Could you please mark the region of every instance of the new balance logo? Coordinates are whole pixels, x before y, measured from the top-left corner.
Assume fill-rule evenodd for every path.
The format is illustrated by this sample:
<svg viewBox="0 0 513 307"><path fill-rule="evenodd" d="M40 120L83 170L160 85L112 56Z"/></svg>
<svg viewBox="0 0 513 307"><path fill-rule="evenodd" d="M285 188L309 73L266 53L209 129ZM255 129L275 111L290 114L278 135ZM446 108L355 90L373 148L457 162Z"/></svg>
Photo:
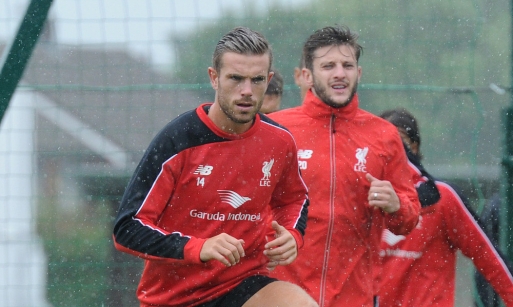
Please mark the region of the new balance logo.
<svg viewBox="0 0 513 307"><path fill-rule="evenodd" d="M312 157L313 151L314 150L307 150L309 149L303 150L304 149L299 149L297 153L298 159L310 159Z"/></svg>
<svg viewBox="0 0 513 307"><path fill-rule="evenodd" d="M233 208L237 208L244 204L246 202L252 200L248 197L245 197L241 196L235 192L234 191L226 190L218 190L219 196L220 194L221 201L227 203L233 207Z"/></svg>
<svg viewBox="0 0 513 307"><path fill-rule="evenodd" d="M213 168L213 166L207 165L199 165L194 174L206 175L210 175Z"/></svg>
<svg viewBox="0 0 513 307"><path fill-rule="evenodd" d="M299 168L303 170L306 170L308 165L308 162L303 160L312 158L313 152L313 150L303 149L299 149L297 153L298 159Z"/></svg>

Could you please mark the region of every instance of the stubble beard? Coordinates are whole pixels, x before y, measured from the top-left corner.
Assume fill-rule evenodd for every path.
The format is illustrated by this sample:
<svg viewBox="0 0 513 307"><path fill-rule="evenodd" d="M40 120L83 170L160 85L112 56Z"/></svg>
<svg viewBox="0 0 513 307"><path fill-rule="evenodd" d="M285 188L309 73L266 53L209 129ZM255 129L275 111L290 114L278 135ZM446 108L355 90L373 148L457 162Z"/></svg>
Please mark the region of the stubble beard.
<svg viewBox="0 0 513 307"><path fill-rule="evenodd" d="M339 108L347 106L350 103L357 91L358 85L358 81L355 82L351 90L351 92L347 100L342 103L338 103L330 97L327 93L327 88L319 83L317 82L316 78L313 78L313 88L318 97L326 104L334 108Z"/></svg>
<svg viewBox="0 0 513 307"><path fill-rule="evenodd" d="M244 124L249 123L253 121L256 115L256 112L247 112L243 114L250 114L249 118L237 116L236 112L235 112L233 107L237 102L235 101L231 103L221 94L218 98L219 104L224 114L226 115L228 119L237 124Z"/></svg>

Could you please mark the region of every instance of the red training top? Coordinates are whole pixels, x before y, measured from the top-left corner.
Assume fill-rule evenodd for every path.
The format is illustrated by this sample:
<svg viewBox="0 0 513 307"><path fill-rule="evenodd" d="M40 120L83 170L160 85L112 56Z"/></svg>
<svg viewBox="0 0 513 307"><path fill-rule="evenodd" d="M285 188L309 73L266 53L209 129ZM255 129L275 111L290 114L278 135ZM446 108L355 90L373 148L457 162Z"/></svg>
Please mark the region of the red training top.
<svg viewBox="0 0 513 307"><path fill-rule="evenodd" d="M278 223L290 231L300 246L306 225L306 217L308 204L307 189L299 173L296 145L290 133L265 116L257 115L253 126L246 132L240 135L228 134L217 128L207 115L210 104L205 104L194 110L181 115L171 122L154 138L137 168L122 199L114 230L114 241L117 249L145 259L144 271L138 287L137 294L142 306L195 306L226 294L247 277L258 274L268 275L267 263L269 259L263 254L270 213ZM224 233L244 241L245 255L237 265L227 267L215 259L205 263L200 260L200 251L206 239Z"/></svg>
<svg viewBox="0 0 513 307"><path fill-rule="evenodd" d="M323 307L358 306L373 306L373 266L377 265L380 240L383 229L388 228L398 234L407 234L414 228L418 220L420 206L410 173L404 148L396 127L384 120L359 108L357 94L346 107L338 108L330 107L315 96L310 89L301 106L271 113L270 117L290 130L296 141L301 172L308 187L311 203L308 216L308 228L303 249L294 263L288 266L280 266L272 272L272 276L294 282L302 287ZM398 212L391 214L370 207L367 200L370 184L366 178L366 172L379 179L390 181L399 198L401 206Z"/></svg>

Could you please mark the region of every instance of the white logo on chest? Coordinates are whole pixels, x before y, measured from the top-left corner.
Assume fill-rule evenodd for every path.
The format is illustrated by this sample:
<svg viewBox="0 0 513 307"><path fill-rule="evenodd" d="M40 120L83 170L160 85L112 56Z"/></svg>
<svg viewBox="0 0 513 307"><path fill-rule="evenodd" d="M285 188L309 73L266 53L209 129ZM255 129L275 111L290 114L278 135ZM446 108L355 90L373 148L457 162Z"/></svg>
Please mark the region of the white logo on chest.
<svg viewBox="0 0 513 307"><path fill-rule="evenodd" d="M262 170L263 174L263 178L260 181L260 186L270 186L270 182L271 170L273 166L274 162L274 159L269 160L271 161L264 161L263 164Z"/></svg>
<svg viewBox="0 0 513 307"><path fill-rule="evenodd" d="M382 237L382 241L386 242L389 246L393 246L405 239L405 236L401 235L396 235L387 229L386 228L383 232Z"/></svg>
<svg viewBox="0 0 513 307"><path fill-rule="evenodd" d="M304 160L306 160L312 158L313 152L313 150L307 149L299 149L297 153L299 168L303 170L306 170L308 165L308 162Z"/></svg>
<svg viewBox="0 0 513 307"><path fill-rule="evenodd" d="M366 157L368 153L368 147L363 147L365 148L357 148L355 157L356 157L358 161L354 166L354 171L359 172L366 172Z"/></svg>
<svg viewBox="0 0 513 307"><path fill-rule="evenodd" d="M211 174L213 169L213 166L207 165L199 165L196 170L195 169L194 175L207 176ZM205 183L205 178L201 177L197 177L196 180L196 182L197 186L201 186L204 187Z"/></svg>
<svg viewBox="0 0 513 307"><path fill-rule="evenodd" d="M210 175L212 170L213 170L213 166L207 165L199 165L194 174L199 174L204 176L209 175Z"/></svg>
<svg viewBox="0 0 513 307"><path fill-rule="evenodd" d="M244 197L233 191L229 190L218 190L219 196L220 194L221 201L229 204L234 208L238 208L246 202L250 200L252 200L248 197Z"/></svg>

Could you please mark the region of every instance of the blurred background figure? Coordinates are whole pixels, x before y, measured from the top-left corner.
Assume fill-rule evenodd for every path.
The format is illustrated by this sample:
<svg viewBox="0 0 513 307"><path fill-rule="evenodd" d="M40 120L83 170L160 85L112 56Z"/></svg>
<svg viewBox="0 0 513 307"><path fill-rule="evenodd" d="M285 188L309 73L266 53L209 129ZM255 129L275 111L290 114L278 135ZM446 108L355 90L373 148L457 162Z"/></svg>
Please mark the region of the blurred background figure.
<svg viewBox="0 0 513 307"><path fill-rule="evenodd" d="M495 246L499 246L500 223L499 222L501 198L499 193L495 193L487 202L481 213L480 218L483 223L482 227L484 232L485 232ZM493 287L479 271L475 269L474 274L474 278L477 294L475 306L480 307L500 307L500 301L499 296ZM507 264L511 267L510 263Z"/></svg>
<svg viewBox="0 0 513 307"><path fill-rule="evenodd" d="M507 260L483 230L483 224L472 209L468 200L453 186L441 181L436 180L436 187L439 193L439 200L434 203L431 201L423 203L422 199L432 199L428 190L417 189L422 207L419 222L414 230L408 236L396 236L386 229L383 234L380 254L382 263L382 272L378 276L380 284L379 301L381 307L410 306L454 306L455 296L456 252L461 251L463 255L471 259L475 267L500 295L506 307L513 306L513 278ZM380 116L396 126L407 150L414 183L419 182L418 178L421 173L418 169L422 156L420 152L420 135L417 119L403 107L383 112Z"/></svg>
<svg viewBox="0 0 513 307"><path fill-rule="evenodd" d="M283 79L280 73L276 69L272 69L274 74L269 84L265 94L262 106L259 112L266 114L274 112L279 110L283 93Z"/></svg>
<svg viewBox="0 0 513 307"><path fill-rule="evenodd" d="M310 87L307 83L305 78L303 76L302 71L305 66L304 56L302 55L300 60L300 64L299 67L295 67L294 70L294 76L295 84L300 88L301 100L301 101L305 98L306 93Z"/></svg>

